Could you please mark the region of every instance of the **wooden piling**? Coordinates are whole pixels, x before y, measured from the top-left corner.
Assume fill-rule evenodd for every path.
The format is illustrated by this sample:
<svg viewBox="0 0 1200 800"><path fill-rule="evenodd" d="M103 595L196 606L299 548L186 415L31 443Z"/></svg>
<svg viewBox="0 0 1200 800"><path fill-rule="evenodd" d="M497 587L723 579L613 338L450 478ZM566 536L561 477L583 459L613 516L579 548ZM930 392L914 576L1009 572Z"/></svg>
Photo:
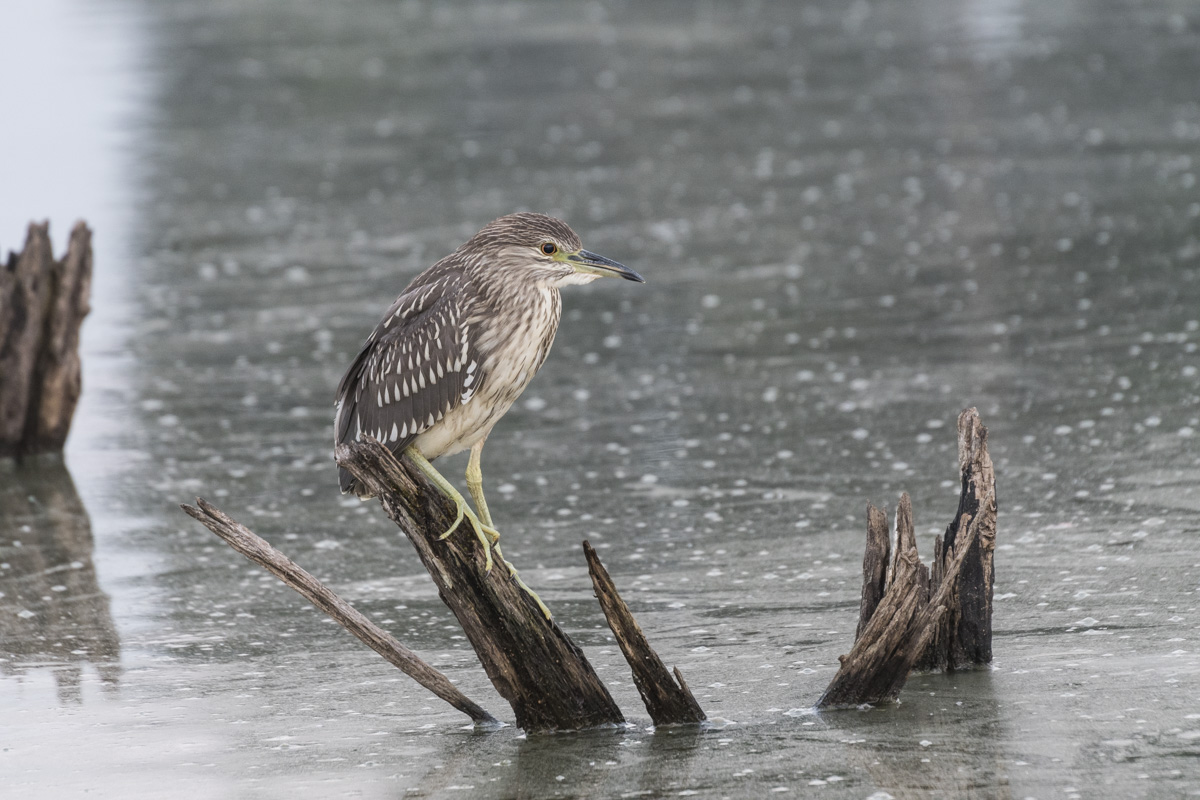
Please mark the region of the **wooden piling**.
<svg viewBox="0 0 1200 800"><path fill-rule="evenodd" d="M79 332L84 317L89 313L92 266L91 232L82 221L73 228L65 258L54 260L47 223L31 224L22 253L11 253L6 263L0 263L0 458L62 451L81 390L81 365L79 353Z"/></svg>

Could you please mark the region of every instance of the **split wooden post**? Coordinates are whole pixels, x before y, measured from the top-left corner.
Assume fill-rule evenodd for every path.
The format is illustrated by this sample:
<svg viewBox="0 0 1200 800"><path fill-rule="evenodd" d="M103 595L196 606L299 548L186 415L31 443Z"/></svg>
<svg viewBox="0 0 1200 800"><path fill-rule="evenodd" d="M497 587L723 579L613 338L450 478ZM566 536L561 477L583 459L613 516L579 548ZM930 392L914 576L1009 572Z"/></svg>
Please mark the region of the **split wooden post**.
<svg viewBox="0 0 1200 800"><path fill-rule="evenodd" d="M859 620L856 632L856 641L860 638L882 599L887 585L887 573L889 565L890 542L887 517L885 512L868 503L868 539L863 562L863 581Z"/></svg>
<svg viewBox="0 0 1200 800"><path fill-rule="evenodd" d="M991 661L991 618L996 526L995 475L986 445L987 433L973 407L961 413L958 420L959 458L962 483L958 513L948 529L944 546L940 537L936 542L933 574L920 560L916 546L910 498L904 493L897 508L894 546L888 535L886 514L868 505L868 538L863 565L863 584L857 639L849 654L840 657L840 668L817 704L818 708L854 706L895 700L913 668L960 669Z"/></svg>
<svg viewBox="0 0 1200 800"><path fill-rule="evenodd" d="M61 261L54 260L47 223L30 225L23 252L11 253L6 263L0 263L0 458L62 451L81 390L81 364L78 350L80 325L90 310L90 289L92 269L91 231L80 221L71 232L67 253Z"/></svg>
<svg viewBox="0 0 1200 800"><path fill-rule="evenodd" d="M338 445L335 459L379 499L386 513L404 532L437 586L441 598L457 618L496 689L512 706L518 726L529 732L575 729L624 723L622 713L580 649L553 620L547 619L533 600L520 588L503 562L496 563L491 573L485 572L483 550L465 521L453 535L443 540L438 537L455 521L455 505L421 473L373 440Z"/></svg>
<svg viewBox="0 0 1200 800"><path fill-rule="evenodd" d="M962 670L992 662L992 616L997 503L995 492L995 472L987 447L987 429L982 425L975 408L963 410L958 419L958 448L961 482L959 508L944 536L936 537L930 580L930 591L935 593L944 582L951 581L949 611L939 622L930 643L915 665L918 670ZM970 550L956 579L949 580L949 562L965 536ZM977 536L965 528L964 518L979 528Z"/></svg>
<svg viewBox="0 0 1200 800"><path fill-rule="evenodd" d="M627 605L617 591L614 583L589 542L585 540L583 546L595 592L609 625L633 673L634 681L655 726L699 723L708 719L691 692L678 667L669 672L657 654L650 645Z"/></svg>

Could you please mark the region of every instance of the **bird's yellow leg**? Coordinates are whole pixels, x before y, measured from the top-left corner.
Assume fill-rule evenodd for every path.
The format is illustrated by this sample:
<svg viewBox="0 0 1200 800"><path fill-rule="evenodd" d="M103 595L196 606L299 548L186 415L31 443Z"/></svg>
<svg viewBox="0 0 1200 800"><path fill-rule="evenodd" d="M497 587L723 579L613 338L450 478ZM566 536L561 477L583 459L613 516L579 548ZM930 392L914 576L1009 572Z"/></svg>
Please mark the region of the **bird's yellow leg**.
<svg viewBox="0 0 1200 800"><path fill-rule="evenodd" d="M498 543L494 544L494 546L497 556L506 566L511 576L522 590L524 590L535 602L547 620L552 618L551 612L534 590L527 585L519 575L518 571L511 562L504 558L502 551Z"/></svg>
<svg viewBox="0 0 1200 800"><path fill-rule="evenodd" d="M482 474L480 460L485 439L478 442L471 447L469 460L465 476L468 489L474 502L479 518L488 526L493 526L492 520L482 488Z"/></svg>
<svg viewBox="0 0 1200 800"><path fill-rule="evenodd" d="M466 473L466 482L479 516L486 526L492 527L492 521L482 487L482 474L480 462L484 439L471 446L470 456ZM551 619L551 612L537 594L522 580L513 564L505 559L499 545L499 533L492 543L498 557L504 562L511 576L521 588L536 602L546 619Z"/></svg>
<svg viewBox="0 0 1200 800"><path fill-rule="evenodd" d="M485 571L491 572L493 564L491 552L493 542L498 541L499 533L490 525L490 521L485 523L468 507L467 502L454 486L443 476L433 466L414 445L410 445L405 451L415 466L433 482L444 495L454 502L457 508L457 516L455 522L438 538L445 539L455 531L465 517L469 522L484 548L485 556Z"/></svg>

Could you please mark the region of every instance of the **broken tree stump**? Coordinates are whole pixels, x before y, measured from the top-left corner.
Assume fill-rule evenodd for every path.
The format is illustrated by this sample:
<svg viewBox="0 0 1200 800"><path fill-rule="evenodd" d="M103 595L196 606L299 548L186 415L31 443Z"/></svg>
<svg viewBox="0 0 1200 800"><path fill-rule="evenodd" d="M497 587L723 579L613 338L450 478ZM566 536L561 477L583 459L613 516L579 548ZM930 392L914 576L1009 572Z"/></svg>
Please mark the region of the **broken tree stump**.
<svg viewBox="0 0 1200 800"><path fill-rule="evenodd" d="M883 597L887 581L887 573L889 566L890 540L886 513L868 503L868 539L863 562L863 581L859 620L856 632L856 640L861 637L875 610Z"/></svg>
<svg viewBox="0 0 1200 800"><path fill-rule="evenodd" d="M328 615L395 666L434 694L471 718L476 724L499 725L494 717L455 687L445 675L431 666L294 562L267 542L200 497L196 507L183 504L181 509L203 524L243 556L263 567Z"/></svg>
<svg viewBox="0 0 1200 800"><path fill-rule="evenodd" d="M986 445L987 433L974 408L961 412L958 422L959 458L962 483L958 512L944 539L937 539L932 573L919 559L913 526L911 502L906 492L897 506L894 542L888 535L886 514L868 505L868 537L863 564L863 587L856 641L849 654L840 657L840 668L817 704L818 708L855 706L895 700L913 668L959 669L990 662L992 593L996 523L995 475Z"/></svg>
<svg viewBox="0 0 1200 800"><path fill-rule="evenodd" d="M612 580L590 543L584 540L583 546L595 592L609 625L633 673L634 682L655 726L699 723L708 719L676 666L673 671L673 677L650 645L627 605L618 593Z"/></svg>
<svg viewBox="0 0 1200 800"><path fill-rule="evenodd" d="M579 648L552 620L548 619L512 577L504 563L498 560L491 573L485 572L483 551L467 523L445 540L438 537L455 522L456 508L423 474L373 440L339 445L336 451L337 464L346 469L379 499L386 513L404 532L437 586L441 599L453 611L497 691L511 704L518 726L531 733L621 724L625 718Z"/></svg>
<svg viewBox="0 0 1200 800"><path fill-rule="evenodd" d="M961 483L959 507L944 536L935 538L933 563L931 567L930 591L934 592L947 580L951 551L957 549L959 542L965 534L971 544L962 567L953 584L947 614L939 621L931 641L914 668L922 670L962 670L991 662L992 617L996 520L995 474L987 447L987 430L981 423L975 408L963 410L958 419L958 448ZM967 521L979 530L977 537L966 530Z"/></svg>
<svg viewBox="0 0 1200 800"><path fill-rule="evenodd" d="M0 458L62 451L81 390L81 364L78 350L80 325L90 310L90 289L92 269L91 230L81 221L73 228L65 257L60 261L54 260L47 223L31 224L22 253L11 253L6 263L0 264Z"/></svg>

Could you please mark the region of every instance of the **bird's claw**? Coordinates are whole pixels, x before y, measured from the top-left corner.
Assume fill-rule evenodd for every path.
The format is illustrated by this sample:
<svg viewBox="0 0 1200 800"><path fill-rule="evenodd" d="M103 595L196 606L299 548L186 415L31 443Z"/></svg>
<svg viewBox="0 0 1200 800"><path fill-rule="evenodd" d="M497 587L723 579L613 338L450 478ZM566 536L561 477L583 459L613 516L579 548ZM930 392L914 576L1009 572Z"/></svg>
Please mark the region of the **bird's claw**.
<svg viewBox="0 0 1200 800"><path fill-rule="evenodd" d="M547 620L551 619L552 615L549 609L537 594L521 579L517 570L513 564L504 558L503 554L498 544L496 544L495 548L497 555L506 566L511 576L521 589L527 593L535 602Z"/></svg>
<svg viewBox="0 0 1200 800"><path fill-rule="evenodd" d="M492 548L499 541L500 535L496 529L483 523L474 512L467 508L465 502L456 502L457 508L457 515L453 524L439 536L439 540L443 540L449 537L460 525L465 517L470 522L471 526L482 545L485 555L485 573L490 573L493 567Z"/></svg>

